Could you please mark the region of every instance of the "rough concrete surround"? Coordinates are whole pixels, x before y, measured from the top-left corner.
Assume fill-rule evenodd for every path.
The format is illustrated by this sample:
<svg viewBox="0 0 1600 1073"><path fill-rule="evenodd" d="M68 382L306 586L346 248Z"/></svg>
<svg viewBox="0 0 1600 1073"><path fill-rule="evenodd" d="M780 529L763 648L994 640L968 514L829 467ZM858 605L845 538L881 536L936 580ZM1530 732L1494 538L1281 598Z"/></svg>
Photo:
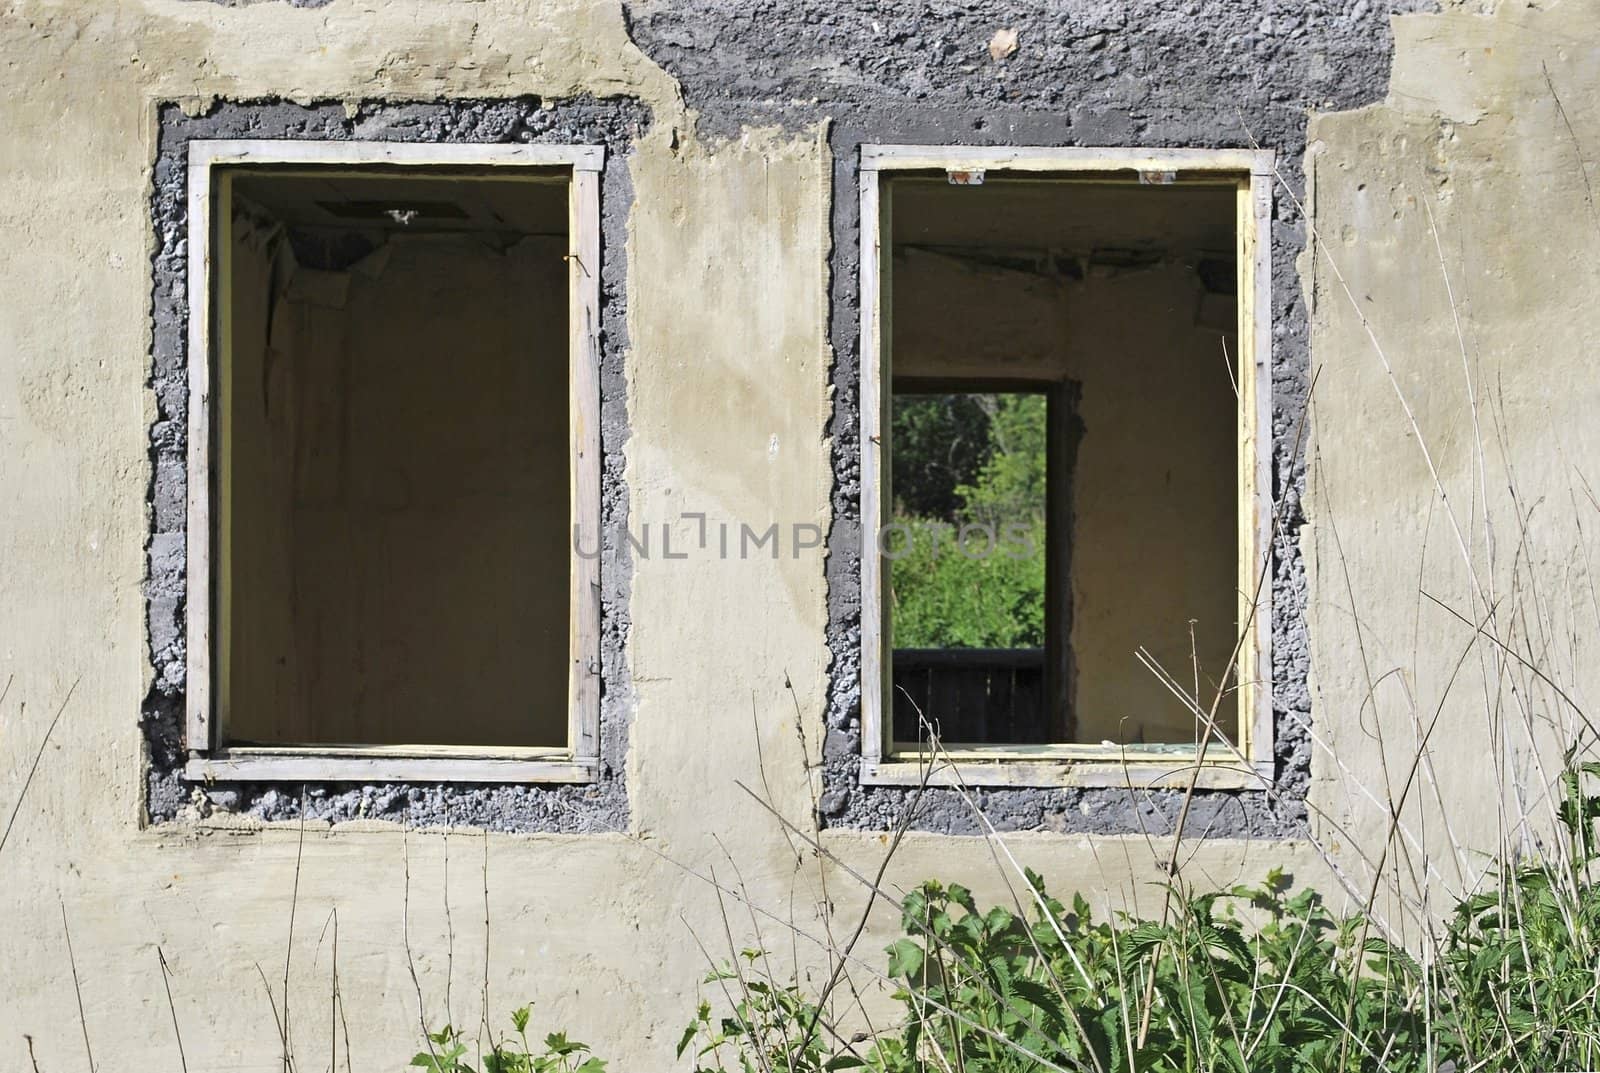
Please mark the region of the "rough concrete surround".
<svg viewBox="0 0 1600 1073"><path fill-rule="evenodd" d="M1481 0L1397 16L1372 1L1012 4L562 0L257 2L10 0L0 20L0 493L0 823L16 812L0 860L0 1068L56 1070L84 1067L78 1001L101 1068L177 1068L158 951L168 964L190 1070L282 1069L279 1035L261 981L288 978L297 1053L326 1054L334 911L353 1068L400 1068L412 1055L419 1023L474 1025L532 999L537 1028L566 1028L623 1070L666 1070L707 962L727 946L713 880L758 905L761 936L814 985L825 968L819 936L853 930L865 898L851 872L874 873L906 804L903 793L857 784L856 149L862 142L1271 147L1282 167L1273 226L1274 502L1284 518L1273 585L1277 781L1273 791L1203 795L1190 819L1189 879L1229 885L1280 867L1331 892L1364 888L1392 833L1383 792L1416 783L1406 816L1437 803L1451 822L1417 827L1440 851L1431 893L1469 884L1474 860L1501 847L1494 770L1531 771L1560 747L1539 682L1518 662L1471 644L1485 614L1572 699L1600 690L1593 583L1600 329L1600 13L1590 0ZM601 140L610 147L603 192L605 559L603 779L591 788L185 785L175 776L182 691L181 176L174 169L185 137L247 133L254 137ZM1061 894L1080 890L1102 910L1153 908L1177 802L1165 793L980 791L1009 848ZM1004 898L1007 881L964 800L930 793L884 878L894 888L934 875ZM721 557L694 543L688 515L784 531L781 553ZM856 954L873 963L896 921L879 903ZM821 858L778 825L760 798L835 857ZM996 61L986 47L997 29L1016 29L1020 48ZM674 526L686 559L662 555L661 525ZM827 540L794 549L793 526L814 526ZM1425 736L1429 763L1410 771L1410 747ZM757 938L741 909L736 941ZM650 555L627 541L650 528Z"/></svg>
<svg viewBox="0 0 1600 1073"><path fill-rule="evenodd" d="M628 628L628 494L623 475L628 426L625 392L627 229L633 194L627 161L632 145L648 128L650 114L632 99L551 101L525 96L492 101L467 99L432 105L367 102L349 109L336 102L213 103L193 117L172 103L160 106L151 211L153 231L161 243L153 255L152 387L158 404L150 431L152 466L149 558L150 648L154 671L142 714L150 755L147 813L155 823L173 819L185 806L206 814L217 809L271 819L305 817L331 821L391 815L408 823L469 825L501 830L615 830L626 824L627 792L621 773L631 701L624 643ZM184 590L184 508L187 389L186 202L185 153L189 139L245 137L498 143L510 141L604 145L613 158L602 190L602 495L603 574L601 674L605 686L599 779L582 787L213 783L200 789L180 777L187 749L182 740L186 594Z"/></svg>

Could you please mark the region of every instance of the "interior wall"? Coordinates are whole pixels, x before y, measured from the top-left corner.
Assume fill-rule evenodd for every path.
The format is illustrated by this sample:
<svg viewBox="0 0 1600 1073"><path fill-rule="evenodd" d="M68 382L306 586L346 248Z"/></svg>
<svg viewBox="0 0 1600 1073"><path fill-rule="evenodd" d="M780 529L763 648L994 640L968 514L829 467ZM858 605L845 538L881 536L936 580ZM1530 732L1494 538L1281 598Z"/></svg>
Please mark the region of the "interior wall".
<svg viewBox="0 0 1600 1073"><path fill-rule="evenodd" d="M230 735L235 740L379 744L560 745L566 742L569 541L567 272L563 239L528 237L501 253L473 235L400 236L342 273L293 267L271 295L271 332L260 343L262 292L242 296L235 351L240 388L233 395L232 572ZM238 283L260 288L259 253ZM235 250L252 240L241 230Z"/></svg>
<svg viewBox="0 0 1600 1073"><path fill-rule="evenodd" d="M892 360L895 374L913 376L980 375L1080 382L1083 434L1070 484L1072 497L1072 646L1076 669L1077 740L1158 743L1193 741L1195 721L1135 655L1142 646L1181 682L1193 683L1197 663L1203 697L1220 680L1235 641L1237 557L1236 400L1225 355L1237 352L1233 333L1217 326L1232 322L1233 300L1206 294L1192 265L1177 263L1081 279L991 267L944 253L910 250L895 256L892 279Z"/></svg>
<svg viewBox="0 0 1600 1073"><path fill-rule="evenodd" d="M285 391L289 366L282 349L289 341L268 331L276 299L293 268L279 225L240 213L230 220L231 238L219 262L218 288L231 299L218 307L218 330L229 342L227 360L219 362L222 454L231 460L231 473L218 498L220 513L218 543L231 568L216 574L219 615L218 702L224 712L233 711L246 729L270 738L274 720L285 720L278 733L288 733L287 719L293 710L294 629L292 600L293 508L289 481L293 428Z"/></svg>

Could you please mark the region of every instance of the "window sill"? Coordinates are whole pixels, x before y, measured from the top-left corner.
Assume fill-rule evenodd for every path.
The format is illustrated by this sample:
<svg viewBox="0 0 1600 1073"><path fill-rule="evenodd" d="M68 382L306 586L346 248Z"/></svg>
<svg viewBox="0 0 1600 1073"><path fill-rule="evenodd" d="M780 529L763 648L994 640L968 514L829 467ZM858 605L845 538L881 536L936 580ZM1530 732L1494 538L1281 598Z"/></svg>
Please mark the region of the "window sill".
<svg viewBox="0 0 1600 1073"><path fill-rule="evenodd" d="M595 782L597 763L594 759L574 759L565 749L448 748L327 746L299 748L234 747L211 756L192 756L184 767L184 778L193 781L377 782L567 783L582 784Z"/></svg>
<svg viewBox="0 0 1600 1073"><path fill-rule="evenodd" d="M1214 790L1266 789L1272 784L1272 763L1241 764L1236 760L1203 763L1197 772L1193 755L1181 758L1130 757L1116 762L1066 757L1021 759L949 752L937 759L903 754L892 759L862 762L860 780L863 785L914 787L925 783L930 786L1074 788L1186 789L1192 780L1197 789Z"/></svg>

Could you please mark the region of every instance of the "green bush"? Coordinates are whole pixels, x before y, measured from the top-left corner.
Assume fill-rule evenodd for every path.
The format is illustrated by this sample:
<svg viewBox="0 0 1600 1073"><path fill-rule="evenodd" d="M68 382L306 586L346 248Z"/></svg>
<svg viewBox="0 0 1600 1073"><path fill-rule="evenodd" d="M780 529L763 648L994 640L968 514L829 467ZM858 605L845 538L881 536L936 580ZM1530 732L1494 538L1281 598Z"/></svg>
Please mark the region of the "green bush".
<svg viewBox="0 0 1600 1073"><path fill-rule="evenodd" d="M1045 630L1046 524L1046 400L1042 394L926 396L897 400L894 421L895 530L888 536L894 644L902 648L1006 648L1043 647Z"/></svg>
<svg viewBox="0 0 1600 1073"><path fill-rule="evenodd" d="M1175 911L1167 924L1122 917L1096 923L1081 896L1069 909L1048 895L1038 877L1028 873L1038 908L1025 919L1002 907L980 909L964 887L927 883L904 902L905 937L890 948L890 971L906 982L898 997L914 1015L883 1070L918 1070L928 1051L960 1056L971 1073L1038 1069L1040 1059L1071 1068L1121 1070L1325 1070L1341 1068L1341 1052L1353 1061L1346 1068L1409 1068L1423 1034L1410 961L1374 939L1361 944L1364 969L1355 972L1359 930L1352 921L1335 922L1313 891L1287 895L1282 876L1272 875L1265 886L1174 898ZM1236 902L1248 905L1266 920L1254 926L1234 912Z"/></svg>
<svg viewBox="0 0 1600 1073"><path fill-rule="evenodd" d="M927 881L901 902L903 936L888 948L888 975L901 985L895 996L905 1012L901 1030L855 1047L829 1048L819 1030L805 1033L816 1009L792 986L777 993L768 983L750 981L752 996L714 1023L706 1004L684 1036L684 1047L701 1040L699 1073L731 1069L826 1070L864 1069L886 1073L930 1073L951 1068L973 1073L1019 1073L1053 1067L1107 1071L1419 1069L1424 1029L1416 965L1375 938L1364 940L1363 969L1352 972L1360 932L1355 921L1335 922L1313 891L1288 895L1283 877L1273 874L1265 886L1180 898L1167 925L1125 917L1096 922L1081 895L1069 908L1048 895L1039 876L1028 873L1035 905L1025 916L1003 907L981 908L967 888ZM1247 905L1265 921L1256 926L1231 910L1235 903ZM719 1060L731 1048L740 1064Z"/></svg>
<svg viewBox="0 0 1600 1073"><path fill-rule="evenodd" d="M1558 818L1567 844L1538 862L1505 868L1501 887L1463 899L1450 921L1432 983L1438 996L1436 1028L1444 1052L1490 1069L1544 1070L1600 1068L1600 887L1592 880L1598 854L1594 826L1600 815L1600 797L1583 791L1583 778L1600 775L1600 763L1574 764L1569 753Z"/></svg>
<svg viewBox="0 0 1600 1073"><path fill-rule="evenodd" d="M676 1047L677 1058L692 1052L694 1073L716 1073L729 1069L791 1073L823 1073L827 1070L845 1068L826 1043L821 1030L823 1011L794 984L780 985L765 969L766 953L756 948L741 951L742 969L724 968L710 973L703 982L721 987L729 996L729 1013L713 1018L711 1003L702 1001Z"/></svg>
<svg viewBox="0 0 1600 1073"><path fill-rule="evenodd" d="M983 558L968 558L956 549L952 532L939 536L932 523L917 520L910 528L911 539L902 556L891 562L894 644L901 648L1010 648L1043 647L1045 627L1045 564L1042 545L1030 556L1016 557L1003 550ZM901 551L898 543L890 550Z"/></svg>

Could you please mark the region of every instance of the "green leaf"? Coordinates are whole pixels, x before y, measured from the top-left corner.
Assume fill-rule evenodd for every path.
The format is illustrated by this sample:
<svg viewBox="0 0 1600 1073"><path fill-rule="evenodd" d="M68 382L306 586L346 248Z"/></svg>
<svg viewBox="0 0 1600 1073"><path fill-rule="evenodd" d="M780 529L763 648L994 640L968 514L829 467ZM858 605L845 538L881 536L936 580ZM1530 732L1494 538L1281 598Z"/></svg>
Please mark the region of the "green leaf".
<svg viewBox="0 0 1600 1073"><path fill-rule="evenodd" d="M888 974L891 978L911 978L920 971L924 963L925 955L923 949L915 942L906 938L901 938L885 949L889 955Z"/></svg>
<svg viewBox="0 0 1600 1073"><path fill-rule="evenodd" d="M702 1023L701 1018L688 1024L680 1037L675 1053L676 1058L681 1058L698 1033Z"/></svg>
<svg viewBox="0 0 1600 1073"><path fill-rule="evenodd" d="M1015 996L1041 1012L1044 1022L1063 1035L1068 1031L1067 1022L1060 995L1036 981L1025 977L1017 977L1010 984Z"/></svg>

